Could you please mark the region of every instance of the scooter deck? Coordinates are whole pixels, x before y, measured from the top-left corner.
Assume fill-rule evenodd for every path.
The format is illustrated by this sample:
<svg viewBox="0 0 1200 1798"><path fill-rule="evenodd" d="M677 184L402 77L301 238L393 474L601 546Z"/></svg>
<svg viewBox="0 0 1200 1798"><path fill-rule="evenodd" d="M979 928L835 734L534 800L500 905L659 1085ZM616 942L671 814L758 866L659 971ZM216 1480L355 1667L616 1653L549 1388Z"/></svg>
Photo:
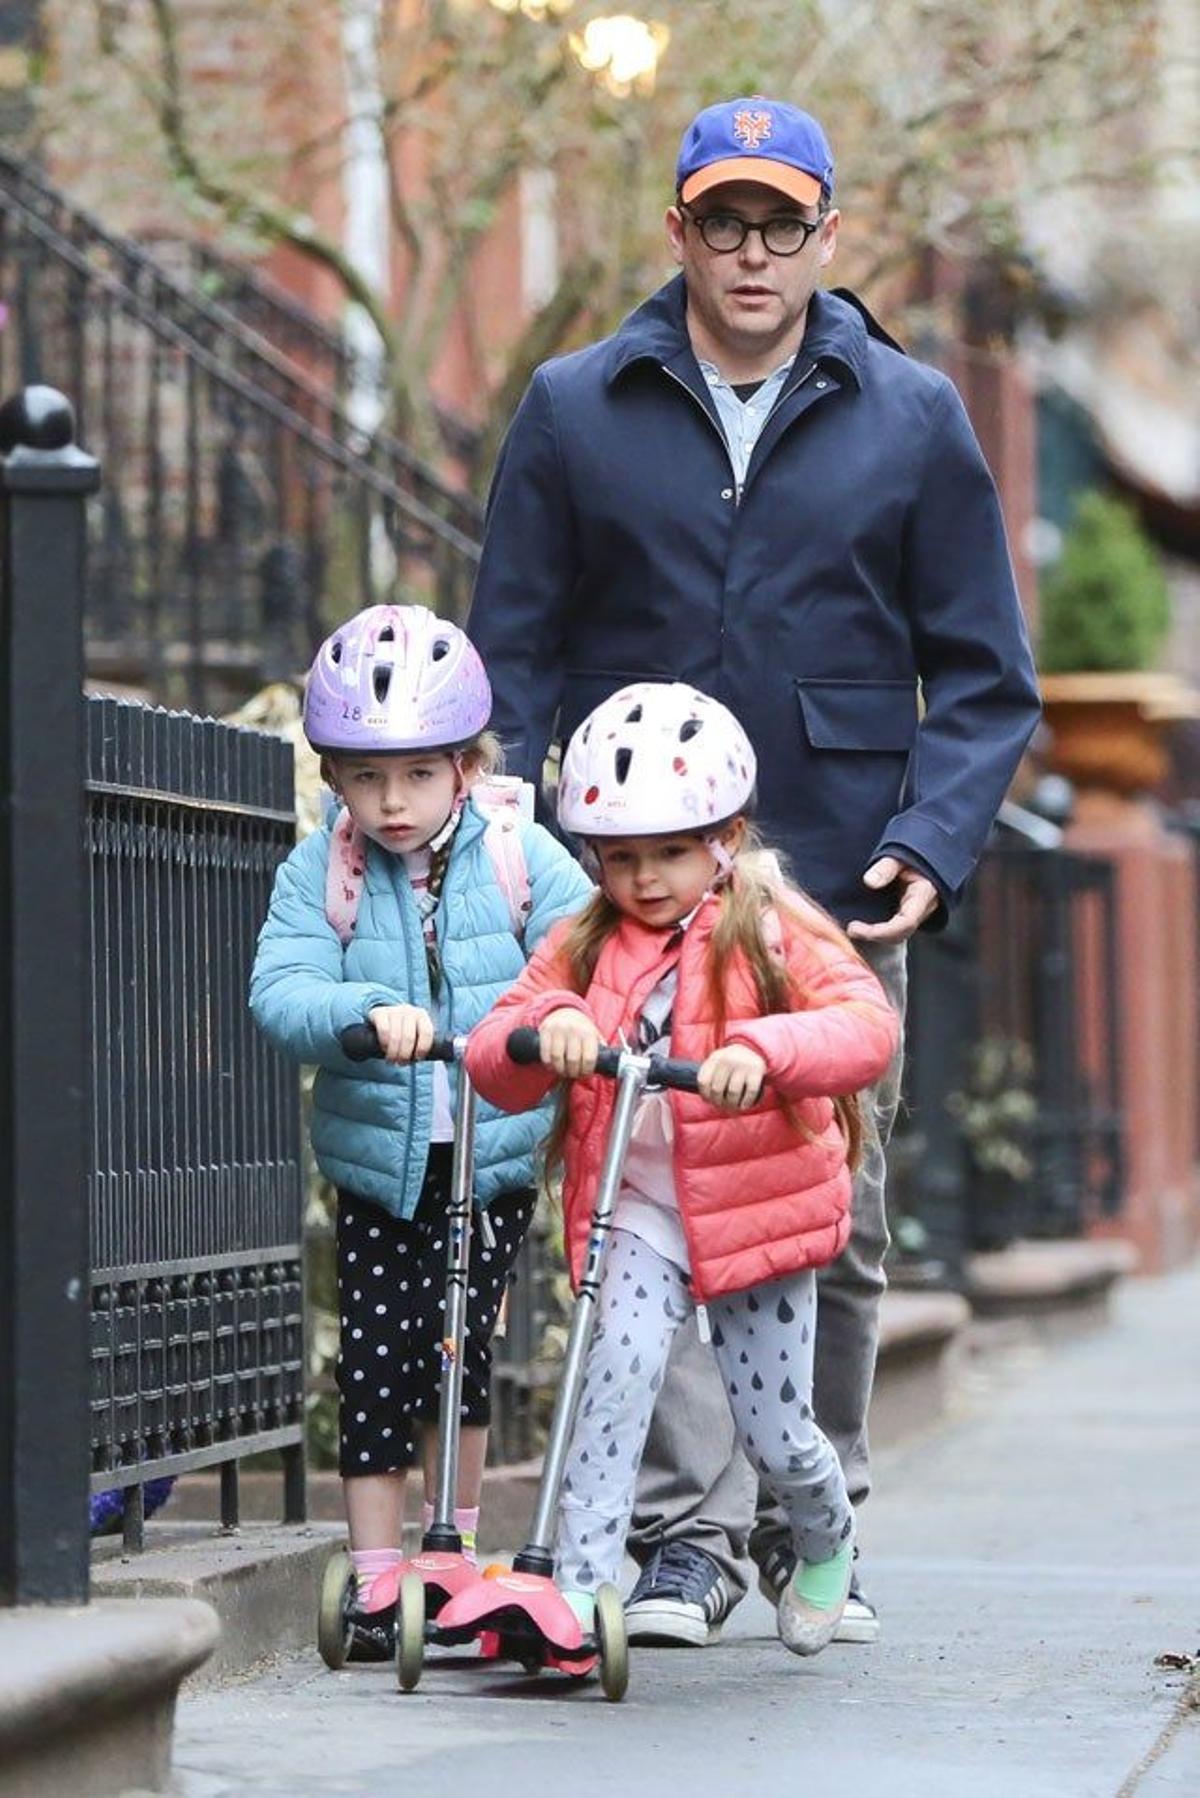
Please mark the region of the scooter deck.
<svg viewBox="0 0 1200 1798"><path fill-rule="evenodd" d="M430 1629L429 1640L453 1647L478 1639L482 1659L513 1659L531 1668L546 1667L580 1677L596 1666L597 1646L593 1637L585 1634L579 1620L554 1583L544 1576L504 1571L457 1595L440 1613Z"/></svg>

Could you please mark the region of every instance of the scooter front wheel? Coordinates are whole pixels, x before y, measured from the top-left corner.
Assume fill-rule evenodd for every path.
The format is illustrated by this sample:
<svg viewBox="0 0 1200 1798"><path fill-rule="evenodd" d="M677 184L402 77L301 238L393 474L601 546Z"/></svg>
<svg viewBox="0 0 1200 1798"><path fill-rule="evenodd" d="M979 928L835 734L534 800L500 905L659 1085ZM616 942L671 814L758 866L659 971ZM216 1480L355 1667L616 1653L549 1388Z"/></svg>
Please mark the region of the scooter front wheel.
<svg viewBox="0 0 1200 1798"><path fill-rule="evenodd" d="M353 1632L349 1616L354 1584L353 1568L349 1556L340 1548L327 1561L322 1581L318 1615L317 1642L322 1659L330 1670L337 1671L345 1666L349 1654Z"/></svg>
<svg viewBox="0 0 1200 1798"><path fill-rule="evenodd" d="M628 1687L629 1669L628 1643L624 1610L617 1588L609 1583L598 1587L595 1598L595 1627L599 1659L599 1674L602 1689L607 1700L618 1703L624 1696Z"/></svg>
<svg viewBox="0 0 1200 1798"><path fill-rule="evenodd" d="M419 1575L409 1572L400 1580L396 1604L396 1673L400 1690L407 1692L417 1688L423 1668L425 1639L426 1607L425 1586Z"/></svg>

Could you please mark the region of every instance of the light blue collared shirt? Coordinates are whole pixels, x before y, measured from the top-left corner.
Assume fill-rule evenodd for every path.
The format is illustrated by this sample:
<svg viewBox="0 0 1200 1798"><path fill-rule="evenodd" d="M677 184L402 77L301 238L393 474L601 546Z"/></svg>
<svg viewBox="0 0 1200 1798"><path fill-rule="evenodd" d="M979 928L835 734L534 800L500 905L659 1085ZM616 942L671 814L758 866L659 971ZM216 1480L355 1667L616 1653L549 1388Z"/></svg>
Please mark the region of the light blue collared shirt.
<svg viewBox="0 0 1200 1798"><path fill-rule="evenodd" d="M749 400L742 401L715 365L701 359L699 366L710 392L720 419L734 472L737 496L740 500L753 450L793 366L794 358L779 367L768 377Z"/></svg>

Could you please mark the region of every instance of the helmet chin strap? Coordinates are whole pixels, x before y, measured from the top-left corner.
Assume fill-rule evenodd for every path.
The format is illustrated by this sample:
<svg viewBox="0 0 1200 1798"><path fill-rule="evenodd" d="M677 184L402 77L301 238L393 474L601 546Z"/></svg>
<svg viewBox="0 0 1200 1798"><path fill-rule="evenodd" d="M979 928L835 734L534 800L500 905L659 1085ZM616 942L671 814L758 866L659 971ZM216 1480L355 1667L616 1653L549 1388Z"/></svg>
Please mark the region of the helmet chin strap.
<svg viewBox="0 0 1200 1798"><path fill-rule="evenodd" d="M427 842L428 849L435 854L445 847L452 837L459 823L468 793L462 755L460 751L454 751L451 757L455 773L455 791L450 811L444 823Z"/></svg>
<svg viewBox="0 0 1200 1798"><path fill-rule="evenodd" d="M725 884L732 876L734 869L734 859L720 838L715 833L705 837L704 842L717 865L717 878L713 885L718 888Z"/></svg>

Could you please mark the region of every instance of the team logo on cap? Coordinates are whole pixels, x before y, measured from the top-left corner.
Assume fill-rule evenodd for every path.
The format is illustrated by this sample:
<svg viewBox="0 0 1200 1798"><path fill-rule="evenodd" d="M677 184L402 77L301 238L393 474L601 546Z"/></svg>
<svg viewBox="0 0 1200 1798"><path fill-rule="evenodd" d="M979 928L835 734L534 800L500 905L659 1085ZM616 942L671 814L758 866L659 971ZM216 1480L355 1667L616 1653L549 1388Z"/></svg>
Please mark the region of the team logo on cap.
<svg viewBox="0 0 1200 1798"><path fill-rule="evenodd" d="M771 115L763 110L741 110L734 114L733 125L733 135L747 148L753 150L758 149L764 140L772 135L773 125Z"/></svg>

